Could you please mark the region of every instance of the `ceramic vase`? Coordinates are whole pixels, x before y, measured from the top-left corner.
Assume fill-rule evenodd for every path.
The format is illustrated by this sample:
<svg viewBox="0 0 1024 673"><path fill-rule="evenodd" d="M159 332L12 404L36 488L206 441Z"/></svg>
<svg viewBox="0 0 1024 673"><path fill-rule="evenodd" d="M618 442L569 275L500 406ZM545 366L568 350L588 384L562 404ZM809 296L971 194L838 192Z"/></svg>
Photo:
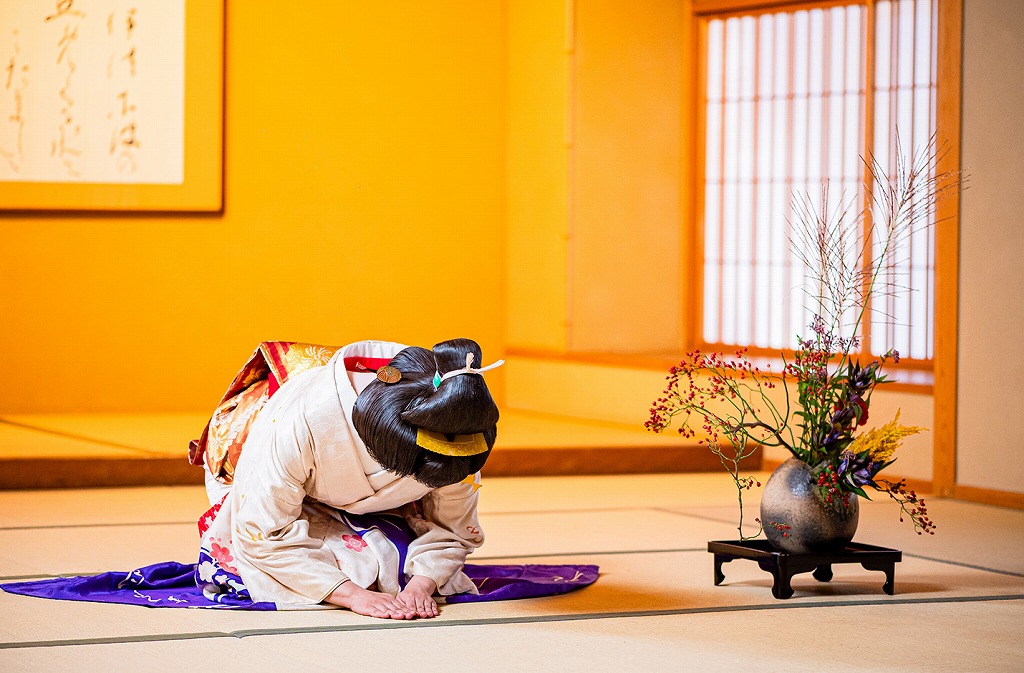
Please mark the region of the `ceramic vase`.
<svg viewBox="0 0 1024 673"><path fill-rule="evenodd" d="M857 528L859 517L859 496L850 494L846 503L839 497L832 503L826 503L816 485L810 466L796 458L790 458L775 470L764 487L760 509L761 520L767 539L777 550L792 553L826 553L840 551L852 540Z"/></svg>

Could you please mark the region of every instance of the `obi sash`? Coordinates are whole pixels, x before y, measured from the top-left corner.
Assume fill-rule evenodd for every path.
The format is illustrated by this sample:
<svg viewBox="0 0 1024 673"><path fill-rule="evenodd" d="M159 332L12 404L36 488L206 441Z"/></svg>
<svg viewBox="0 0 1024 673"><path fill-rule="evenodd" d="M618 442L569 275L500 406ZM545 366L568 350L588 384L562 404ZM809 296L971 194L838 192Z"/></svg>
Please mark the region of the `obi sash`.
<svg viewBox="0 0 1024 673"><path fill-rule="evenodd" d="M268 400L280 386L296 375L316 367L325 366L340 347L281 341L262 342L233 380L198 440L193 440L189 447L189 461L194 465L206 465L211 473L224 483L232 483L235 468L245 440L253 423ZM375 362L362 367L369 371Z"/></svg>

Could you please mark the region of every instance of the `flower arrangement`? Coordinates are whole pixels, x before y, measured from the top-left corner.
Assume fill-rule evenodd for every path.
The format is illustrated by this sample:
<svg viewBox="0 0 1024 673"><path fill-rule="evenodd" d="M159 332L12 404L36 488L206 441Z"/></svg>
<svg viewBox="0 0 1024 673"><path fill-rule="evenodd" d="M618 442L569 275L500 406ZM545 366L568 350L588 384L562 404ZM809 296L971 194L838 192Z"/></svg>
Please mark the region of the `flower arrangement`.
<svg viewBox="0 0 1024 673"><path fill-rule="evenodd" d="M658 433L679 422L678 432L687 437L699 437L698 443L708 446L734 478L739 504L739 531L742 540L758 537L767 525L789 536L787 522L759 521L756 533L744 535L743 492L761 484L752 476L741 475L740 462L760 446L783 447L811 468L812 482L826 507L847 508L852 497L868 498L867 487L886 494L901 506L901 521L909 517L918 534L934 534L935 525L929 517L925 503L903 480L895 482L879 478L879 473L895 461L894 455L904 438L925 429L901 424L898 411L894 419L873 431L859 431L867 423L873 390L889 381L881 371L888 362L899 362L899 353L891 349L864 366L854 357L861 344L857 330L871 310L871 297L903 290L883 270L891 266L900 244L918 228L931 226L936 202L959 186L959 175L937 172L938 153L933 139L911 164L898 160L891 178L874 159L867 162L871 184L864 189L870 200L862 209L840 203L830 209L827 183L818 206L806 198L797 201L790 245L807 269L814 317L807 338L798 337L799 345L780 373L758 367L743 347L731 357L694 350L668 372L666 390L653 404L645 427ZM795 384L796 398L790 396Z"/></svg>

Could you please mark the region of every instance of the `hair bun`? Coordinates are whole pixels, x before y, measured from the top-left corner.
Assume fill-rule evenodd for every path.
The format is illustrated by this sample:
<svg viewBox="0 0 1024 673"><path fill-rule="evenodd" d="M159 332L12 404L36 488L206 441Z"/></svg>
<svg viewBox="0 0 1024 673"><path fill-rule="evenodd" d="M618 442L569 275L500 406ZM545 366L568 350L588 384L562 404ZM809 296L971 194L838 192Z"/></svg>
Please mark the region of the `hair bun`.
<svg viewBox="0 0 1024 673"><path fill-rule="evenodd" d="M484 431L498 422L499 413L482 375L468 374L449 378L442 382L437 390L425 397L414 400L402 414L402 420L416 427L448 434L471 434ZM476 342L466 339L457 339L436 344L432 350L438 374L444 374L465 367L467 353L472 353L477 362L482 361L482 354Z"/></svg>
<svg viewBox="0 0 1024 673"><path fill-rule="evenodd" d="M389 384L374 380L360 393L353 411L353 423L372 457L385 468L402 475L412 475L424 484L435 487L457 482L481 468L490 452L464 457L443 456L424 449L415 443L418 428L450 435L482 434L490 450L496 438L499 413L482 375L474 373L449 377L434 388L434 376L465 368L467 353L473 354L475 362L483 361L479 344L469 339L455 339L437 344L431 351L415 347L404 349L390 363L403 373L400 381Z"/></svg>

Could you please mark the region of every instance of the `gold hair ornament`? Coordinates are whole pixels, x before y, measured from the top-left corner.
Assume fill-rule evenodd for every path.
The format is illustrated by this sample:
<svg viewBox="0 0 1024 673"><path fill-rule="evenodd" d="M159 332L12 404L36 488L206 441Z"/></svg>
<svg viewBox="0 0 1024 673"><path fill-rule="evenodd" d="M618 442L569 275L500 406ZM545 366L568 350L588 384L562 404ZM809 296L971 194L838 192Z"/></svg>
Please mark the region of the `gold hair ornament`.
<svg viewBox="0 0 1024 673"><path fill-rule="evenodd" d="M402 379L402 372L390 364L380 368L376 371L376 378L386 384L396 383Z"/></svg>
<svg viewBox="0 0 1024 673"><path fill-rule="evenodd" d="M443 433L435 432L418 427L416 444L420 447L437 454L455 457L466 457L484 453L489 450L483 432L470 435L456 435L453 440L449 440Z"/></svg>

